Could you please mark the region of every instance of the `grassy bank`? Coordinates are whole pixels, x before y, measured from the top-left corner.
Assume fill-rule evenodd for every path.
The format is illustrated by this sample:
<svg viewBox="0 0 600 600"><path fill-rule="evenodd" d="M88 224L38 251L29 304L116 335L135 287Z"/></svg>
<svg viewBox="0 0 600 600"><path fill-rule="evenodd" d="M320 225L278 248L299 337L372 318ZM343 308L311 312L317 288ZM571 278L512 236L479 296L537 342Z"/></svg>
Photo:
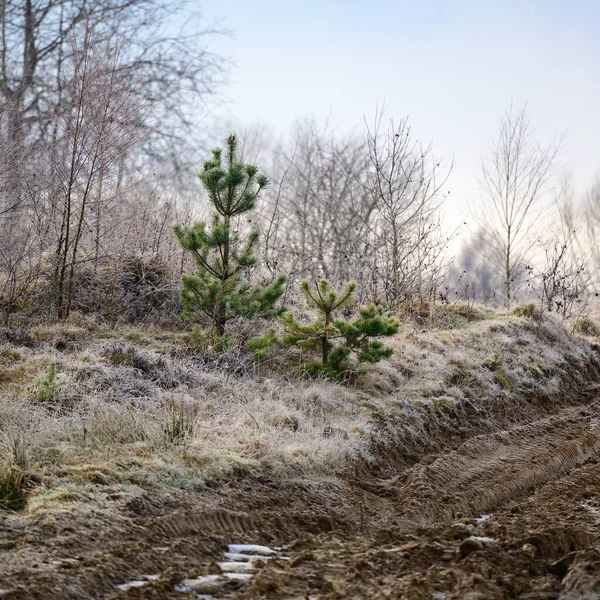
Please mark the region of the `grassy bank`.
<svg viewBox="0 0 600 600"><path fill-rule="evenodd" d="M385 473L463 437L526 419L581 396L598 375L599 355L591 337L570 334L561 323L547 316L544 322L481 308L456 307L440 315L415 314L404 320L399 334L390 340L395 352L390 359L371 366L351 385L297 378L292 369L293 355L253 370L246 356L235 348L220 356L210 348L199 349L186 331L126 327L117 330L80 318L67 325L38 326L28 330L3 330L0 347L0 445L2 452L0 495L5 508L24 508L27 514L36 514L61 501L88 498L99 490L118 489L134 496L141 492L207 491L244 477L265 474L271 479L290 482L334 483L358 468Z"/></svg>

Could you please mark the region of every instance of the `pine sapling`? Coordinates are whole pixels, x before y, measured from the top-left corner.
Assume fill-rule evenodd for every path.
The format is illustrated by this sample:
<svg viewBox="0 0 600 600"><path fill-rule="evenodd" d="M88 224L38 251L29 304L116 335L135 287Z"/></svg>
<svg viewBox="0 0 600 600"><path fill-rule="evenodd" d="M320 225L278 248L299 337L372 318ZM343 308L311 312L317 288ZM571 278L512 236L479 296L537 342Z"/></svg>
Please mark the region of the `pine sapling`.
<svg viewBox="0 0 600 600"><path fill-rule="evenodd" d="M38 391L38 399L42 402L49 402L54 399L59 389L63 383L63 381L57 374L57 364L53 362L48 364L45 377L40 381L40 388Z"/></svg>
<svg viewBox="0 0 600 600"><path fill-rule="evenodd" d="M397 320L383 315L382 309L373 305L361 308L358 315L350 321L339 316L340 312L351 304L356 286L354 282L348 283L341 292L332 288L327 280L322 280L317 284L312 286L306 281L302 282L301 289L309 305L317 310L317 318L313 323L304 324L297 321L292 313L288 313L283 316L284 332L284 344L300 347L304 351L312 351L319 352L321 356L320 364L309 365L310 370L315 370L327 375L338 377L351 366L350 359L353 355L358 362L378 362L382 358L391 355L392 349L384 345L378 338L394 335L399 327Z"/></svg>
<svg viewBox="0 0 600 600"><path fill-rule="evenodd" d="M251 318L255 316L270 318L281 315L286 310L278 302L284 291L285 277L281 275L268 285L251 285L248 280L248 272L257 262L255 250L259 237L259 230L251 231L243 241L238 229L236 219L254 209L260 192L268 186L269 182L266 176L260 174L256 166L244 163L237 157L237 140L232 134L227 140L225 157L221 149L213 150L213 158L204 164L200 177L214 210L211 223L197 222L188 227L176 225L174 229L181 245L192 254L197 266L195 274L182 276L182 298L185 316L197 321L208 317L218 338L223 338L227 321L238 317Z"/></svg>
<svg viewBox="0 0 600 600"><path fill-rule="evenodd" d="M271 328L262 336L258 336L251 339L245 344L246 350L252 353L253 356L256 363L264 362L268 357L272 349L278 344L277 333L276 328Z"/></svg>

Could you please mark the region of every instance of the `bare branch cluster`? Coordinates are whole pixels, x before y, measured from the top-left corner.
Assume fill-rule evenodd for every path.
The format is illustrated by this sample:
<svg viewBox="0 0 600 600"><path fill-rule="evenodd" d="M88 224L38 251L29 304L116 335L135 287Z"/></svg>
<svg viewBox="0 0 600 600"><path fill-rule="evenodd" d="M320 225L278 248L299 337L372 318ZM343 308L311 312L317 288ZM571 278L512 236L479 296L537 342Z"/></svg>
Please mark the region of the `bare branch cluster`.
<svg viewBox="0 0 600 600"><path fill-rule="evenodd" d="M283 271L292 280L307 277L312 280L324 278L337 283L356 279L363 300L375 301L393 309L406 300L434 298L440 281L446 276L441 255L448 242L441 229L440 209L447 196L445 189L451 166L442 174L440 161L435 158L432 145L424 146L413 138L406 118L396 125L391 121L386 126L384 111L377 111L374 127L366 125L364 136L337 134L327 122L322 128L313 120L297 123L292 141L287 148L279 149L271 178L275 183L259 214L264 221L265 267L270 274Z"/></svg>
<svg viewBox="0 0 600 600"><path fill-rule="evenodd" d="M193 105L201 103L215 90L223 70L223 62L208 51L205 42L214 31L173 27L190 3L176 1L132 0L5 0L0 3L0 143L4 163L0 175L0 306L6 319L21 307L35 312L53 307L54 313L64 319L70 314L77 285L90 269L99 281L105 280L105 311L117 303L115 277L120 277L118 263L127 271L132 257L159 262L161 274L165 256L175 272L181 272L181 255L171 234L171 222L185 219L189 210L156 183L156 168L172 172L181 168L188 136ZM171 276L156 289L171 286Z"/></svg>
<svg viewBox="0 0 600 600"><path fill-rule="evenodd" d="M526 258L527 243L539 217L543 214L545 207L545 195L553 175L562 140L558 138L543 148L536 140L530 119L525 108L516 111L512 106L500 120L498 134L488 155L482 162L481 181L482 201L476 213L487 242L492 248L497 261L502 263L505 303L510 307L515 288L518 284Z"/></svg>

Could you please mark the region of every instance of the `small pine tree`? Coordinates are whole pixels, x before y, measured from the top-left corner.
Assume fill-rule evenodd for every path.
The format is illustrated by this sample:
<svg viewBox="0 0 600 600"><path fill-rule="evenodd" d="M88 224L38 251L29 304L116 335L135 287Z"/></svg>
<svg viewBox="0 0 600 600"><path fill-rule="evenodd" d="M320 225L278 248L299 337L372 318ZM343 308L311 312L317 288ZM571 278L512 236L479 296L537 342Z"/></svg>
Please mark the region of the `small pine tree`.
<svg viewBox="0 0 600 600"><path fill-rule="evenodd" d="M38 392L38 399L42 402L48 402L53 400L63 383L62 379L57 374L57 364L53 362L48 364L45 378L40 383L40 388Z"/></svg>
<svg viewBox="0 0 600 600"><path fill-rule="evenodd" d="M399 325L396 319L384 316L381 308L371 305L360 309L358 316L351 320L342 319L336 315L351 303L356 286L354 282L348 283L341 292L334 290L326 279L311 287L307 281L302 282L301 289L309 305L317 309L318 317L313 323L305 324L297 322L291 312L283 316L284 330L284 344L297 346L305 350L319 351L321 355L321 362L317 369L322 373L338 376L349 368L349 357L354 354L359 362L378 362L381 358L392 355L392 350L376 338L393 335L398 332Z"/></svg>
<svg viewBox="0 0 600 600"><path fill-rule="evenodd" d="M259 238L259 230L251 231L246 240L242 241L233 220L255 208L258 195L269 183L267 177L259 173L257 166L241 162L237 155L237 143L234 134L227 138L225 165L223 165L223 151L219 149L212 150L213 158L204 164L200 179L214 208L210 227L204 222L197 222L188 227L176 225L174 229L181 245L192 254L197 266L196 274L182 276L182 299L184 307L184 315L196 320L203 314L209 317L218 336L223 337L227 321L239 316L247 318L258 316L269 318L283 314L286 309L277 303L284 291L285 277L280 275L271 284L264 286L251 286L244 277L257 260L254 251Z"/></svg>

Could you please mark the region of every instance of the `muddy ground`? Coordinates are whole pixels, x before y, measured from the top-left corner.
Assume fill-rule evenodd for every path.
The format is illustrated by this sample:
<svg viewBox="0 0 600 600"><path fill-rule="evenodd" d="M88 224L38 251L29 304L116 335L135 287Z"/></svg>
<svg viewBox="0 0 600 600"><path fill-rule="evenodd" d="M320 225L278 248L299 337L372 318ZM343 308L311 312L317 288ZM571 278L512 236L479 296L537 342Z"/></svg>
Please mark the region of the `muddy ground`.
<svg viewBox="0 0 600 600"><path fill-rule="evenodd" d="M217 598L336 598L475 599L600 599L600 400L541 414L534 421L450 444L443 452L423 457L420 461L381 480L362 473L338 483L290 483L246 476L215 489L193 495L180 492L132 495L99 476L88 497L65 498L59 510L43 513L34 519L7 513L0 517L0 596L3 600L94 598L110 599ZM269 560L248 583L232 585L208 595L175 589L182 580L219 572L217 564L229 543L258 543L281 548L280 557ZM141 587L120 591L117 586L147 575L158 577Z"/></svg>

